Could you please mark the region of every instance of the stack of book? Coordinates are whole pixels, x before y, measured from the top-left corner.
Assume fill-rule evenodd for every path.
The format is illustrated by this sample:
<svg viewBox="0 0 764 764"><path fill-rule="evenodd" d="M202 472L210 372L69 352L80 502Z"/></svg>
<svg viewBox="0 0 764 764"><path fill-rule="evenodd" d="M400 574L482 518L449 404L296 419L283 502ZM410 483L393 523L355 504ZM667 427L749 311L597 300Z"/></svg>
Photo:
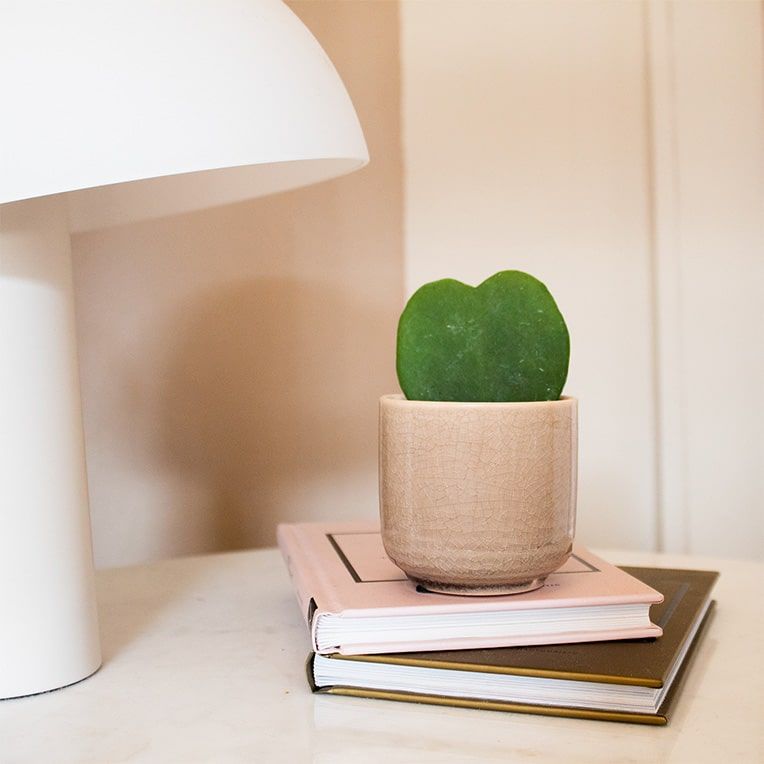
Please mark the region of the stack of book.
<svg viewBox="0 0 764 764"><path fill-rule="evenodd" d="M665 725L712 607L711 592L717 572L647 568L617 568L578 546L567 563L534 592L508 596L470 597L435 594L419 589L387 558L376 526L357 524L283 524L278 529L279 544L310 632L313 652L308 661L308 680L314 692L476 708Z"/></svg>

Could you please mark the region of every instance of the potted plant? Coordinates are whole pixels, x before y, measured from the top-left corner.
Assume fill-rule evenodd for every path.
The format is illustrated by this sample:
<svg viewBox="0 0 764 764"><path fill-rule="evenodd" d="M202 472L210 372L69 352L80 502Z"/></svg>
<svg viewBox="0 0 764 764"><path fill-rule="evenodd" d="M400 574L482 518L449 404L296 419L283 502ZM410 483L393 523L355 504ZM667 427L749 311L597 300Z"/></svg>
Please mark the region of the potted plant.
<svg viewBox="0 0 764 764"><path fill-rule="evenodd" d="M408 301L399 321L397 339L397 373L403 395L385 395L380 400L380 507L383 544L390 558L412 579L430 591L476 595L521 592L540 587L549 574L560 567L571 553L575 522L577 471L577 401L561 395L569 364L569 334L564 320L549 290L536 278L519 271L501 271L474 288L449 278L424 285Z"/></svg>

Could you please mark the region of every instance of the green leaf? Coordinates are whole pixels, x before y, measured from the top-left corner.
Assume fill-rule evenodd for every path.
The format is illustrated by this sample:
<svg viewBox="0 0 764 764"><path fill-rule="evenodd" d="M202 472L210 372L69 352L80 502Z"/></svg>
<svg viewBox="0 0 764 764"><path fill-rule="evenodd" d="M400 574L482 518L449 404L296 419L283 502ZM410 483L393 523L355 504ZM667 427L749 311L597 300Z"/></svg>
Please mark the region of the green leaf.
<svg viewBox="0 0 764 764"><path fill-rule="evenodd" d="M569 336L565 322L553 298L544 284L528 274L518 271L500 271L475 288L449 278L423 285L409 300L400 318L397 337L397 373L401 388L408 399L442 401L526 401L555 400L559 398L567 376L569 360Z"/></svg>

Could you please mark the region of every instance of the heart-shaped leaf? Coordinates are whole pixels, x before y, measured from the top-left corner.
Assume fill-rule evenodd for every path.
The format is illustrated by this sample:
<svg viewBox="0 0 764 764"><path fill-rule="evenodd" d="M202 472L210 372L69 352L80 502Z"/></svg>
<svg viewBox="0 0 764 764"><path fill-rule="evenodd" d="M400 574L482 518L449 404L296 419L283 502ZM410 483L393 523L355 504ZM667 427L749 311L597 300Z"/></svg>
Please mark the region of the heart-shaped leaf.
<svg viewBox="0 0 764 764"><path fill-rule="evenodd" d="M397 373L402 390L408 399L443 401L526 401L555 400L560 397L567 375L569 360L569 336L565 322L553 298L544 284L528 274L518 271L502 271L492 276L475 288L453 279L445 279L425 284L410 298L400 318L397 337Z"/></svg>

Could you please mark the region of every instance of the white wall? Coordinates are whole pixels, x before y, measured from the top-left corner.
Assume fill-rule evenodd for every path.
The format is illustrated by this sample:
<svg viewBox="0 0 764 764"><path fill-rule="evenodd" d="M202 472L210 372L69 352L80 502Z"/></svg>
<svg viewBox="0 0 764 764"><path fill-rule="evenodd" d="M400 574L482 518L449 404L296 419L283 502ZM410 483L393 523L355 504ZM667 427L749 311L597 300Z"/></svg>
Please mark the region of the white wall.
<svg viewBox="0 0 764 764"><path fill-rule="evenodd" d="M764 549L760 505L764 487L762 407L756 403L763 380L762 319L762 116L761 3L753 2L488 2L481 0L423 0L402 3L403 120L405 164L407 292L436 277L451 276L475 284L502 267L528 270L547 282L567 319L572 337L571 372L566 390L581 399L579 537L589 544L761 556Z"/></svg>

